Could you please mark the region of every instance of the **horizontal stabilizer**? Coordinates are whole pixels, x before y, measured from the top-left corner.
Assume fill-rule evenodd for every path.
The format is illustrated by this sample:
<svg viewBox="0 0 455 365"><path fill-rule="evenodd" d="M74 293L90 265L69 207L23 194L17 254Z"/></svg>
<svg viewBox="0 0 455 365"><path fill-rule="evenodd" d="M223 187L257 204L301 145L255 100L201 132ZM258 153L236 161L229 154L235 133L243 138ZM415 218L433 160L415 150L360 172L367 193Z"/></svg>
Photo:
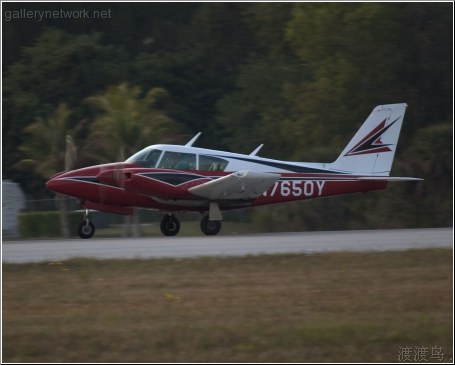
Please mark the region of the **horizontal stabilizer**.
<svg viewBox="0 0 455 365"><path fill-rule="evenodd" d="M210 181L194 187L189 188L188 191L193 194L207 199L212 201L223 200L251 200L256 198L262 194L280 178L279 174L248 171L240 171L215 180Z"/></svg>
<svg viewBox="0 0 455 365"><path fill-rule="evenodd" d="M356 180L369 181L392 181L390 182L399 181L420 181L424 180L420 178L408 177L398 177L380 176L374 176L370 177L360 177L356 178Z"/></svg>

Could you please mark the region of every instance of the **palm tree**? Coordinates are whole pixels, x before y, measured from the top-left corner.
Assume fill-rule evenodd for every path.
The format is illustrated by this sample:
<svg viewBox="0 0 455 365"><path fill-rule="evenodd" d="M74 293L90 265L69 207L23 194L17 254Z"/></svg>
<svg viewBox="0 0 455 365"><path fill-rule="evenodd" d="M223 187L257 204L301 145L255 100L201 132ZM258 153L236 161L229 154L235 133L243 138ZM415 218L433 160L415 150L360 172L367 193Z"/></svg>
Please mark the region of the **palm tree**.
<svg viewBox="0 0 455 365"><path fill-rule="evenodd" d="M178 140L179 126L162 111L156 107L157 99L165 95L165 90L160 88L154 88L150 90L142 97L140 88L136 86L129 86L126 82L119 85L108 87L104 94L90 97L86 100L98 113L91 127L84 154L88 155L98 163L104 163L116 161L123 161L141 148L154 142L164 143ZM130 224L129 217L125 217L125 235L128 235ZM139 225L135 224L135 235L140 236ZM138 215L134 214L135 223L138 223Z"/></svg>
<svg viewBox="0 0 455 365"><path fill-rule="evenodd" d="M60 103L55 111L46 118L40 117L24 129L24 132L32 137L18 147L25 157L16 165L20 168L32 168L37 174L46 179L50 178L54 173L64 170L68 170L72 168L76 157L76 147L71 135L77 132L77 127L71 131L68 126L68 121L71 111L65 103ZM60 212L60 222L61 232L64 237L70 237L67 214L66 201L63 196L57 194L57 200Z"/></svg>
<svg viewBox="0 0 455 365"><path fill-rule="evenodd" d="M175 132L179 130L178 126L162 111L155 107L158 98L166 94L165 89L155 88L150 90L142 98L140 88L136 86L129 86L125 83L109 87L104 94L87 98L87 102L99 112L91 126L85 152L96 158L98 162L109 162L121 160L136 152L140 148L150 144L154 141L166 141L175 140Z"/></svg>

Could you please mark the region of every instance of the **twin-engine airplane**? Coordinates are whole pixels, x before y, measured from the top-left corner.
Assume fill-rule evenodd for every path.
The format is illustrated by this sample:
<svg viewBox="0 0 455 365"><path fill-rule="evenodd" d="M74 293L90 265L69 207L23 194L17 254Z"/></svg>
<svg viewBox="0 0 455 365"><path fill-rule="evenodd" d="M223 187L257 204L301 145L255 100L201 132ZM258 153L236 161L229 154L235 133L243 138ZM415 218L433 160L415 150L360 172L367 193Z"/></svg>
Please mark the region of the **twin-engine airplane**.
<svg viewBox="0 0 455 365"><path fill-rule="evenodd" d="M200 132L185 145L153 145L145 148L121 163L99 165L56 174L47 183L47 187L54 192L78 198L84 211L84 218L77 229L80 238L91 238L96 230L89 218L89 209L128 215L132 214L135 207L158 210L164 213L160 226L163 235L174 236L179 232L180 224L174 213L186 211L206 213L201 222L201 230L207 235L215 235L220 231L222 218L221 211L256 206L376 190L385 189L389 181L422 180L415 178L389 176L407 104L403 103L377 106L336 160L331 163L288 162L257 157L261 145L248 155L192 147Z"/></svg>

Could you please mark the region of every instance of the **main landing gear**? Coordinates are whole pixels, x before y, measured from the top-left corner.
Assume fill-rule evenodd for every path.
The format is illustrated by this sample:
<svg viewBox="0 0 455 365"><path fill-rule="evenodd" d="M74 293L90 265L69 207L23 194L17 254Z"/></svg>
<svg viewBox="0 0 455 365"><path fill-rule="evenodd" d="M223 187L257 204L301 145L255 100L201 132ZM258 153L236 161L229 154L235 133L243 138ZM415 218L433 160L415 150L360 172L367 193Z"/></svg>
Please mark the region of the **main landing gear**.
<svg viewBox="0 0 455 365"><path fill-rule="evenodd" d="M84 216L83 220L79 223L77 231L80 238L84 239L88 239L92 237L93 236L95 232L95 228L94 224L90 221L89 216L89 210L85 208L84 212Z"/></svg>
<svg viewBox="0 0 455 365"><path fill-rule="evenodd" d="M218 234L221 228L221 221L219 220L209 220L209 216L207 215L201 220L200 227L201 229L204 234L209 235L214 235Z"/></svg>
<svg viewBox="0 0 455 365"><path fill-rule="evenodd" d="M179 232L180 228L180 223L178 219L172 214L167 214L163 216L163 217L160 224L160 228L162 233L167 236L174 236Z"/></svg>
<svg viewBox="0 0 455 365"><path fill-rule="evenodd" d="M180 228L180 224L178 219L172 214L166 214L162 219L160 224L160 228L162 233L167 236L175 236L179 232ZM207 214L201 221L200 226L203 233L207 235L215 235L220 232L221 226L221 220L209 220L209 216Z"/></svg>

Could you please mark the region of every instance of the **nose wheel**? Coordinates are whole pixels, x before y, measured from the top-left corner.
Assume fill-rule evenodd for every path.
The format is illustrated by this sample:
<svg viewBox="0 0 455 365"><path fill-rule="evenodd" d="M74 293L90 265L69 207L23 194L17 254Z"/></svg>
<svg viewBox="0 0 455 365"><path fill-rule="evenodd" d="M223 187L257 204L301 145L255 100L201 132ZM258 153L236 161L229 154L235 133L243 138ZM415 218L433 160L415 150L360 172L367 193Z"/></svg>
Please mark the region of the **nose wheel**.
<svg viewBox="0 0 455 365"><path fill-rule="evenodd" d="M93 236L95 232L95 228L94 224L90 221L89 216L89 211L86 209L84 212L84 220L79 223L77 231L80 238L84 239L88 239L92 237Z"/></svg>

